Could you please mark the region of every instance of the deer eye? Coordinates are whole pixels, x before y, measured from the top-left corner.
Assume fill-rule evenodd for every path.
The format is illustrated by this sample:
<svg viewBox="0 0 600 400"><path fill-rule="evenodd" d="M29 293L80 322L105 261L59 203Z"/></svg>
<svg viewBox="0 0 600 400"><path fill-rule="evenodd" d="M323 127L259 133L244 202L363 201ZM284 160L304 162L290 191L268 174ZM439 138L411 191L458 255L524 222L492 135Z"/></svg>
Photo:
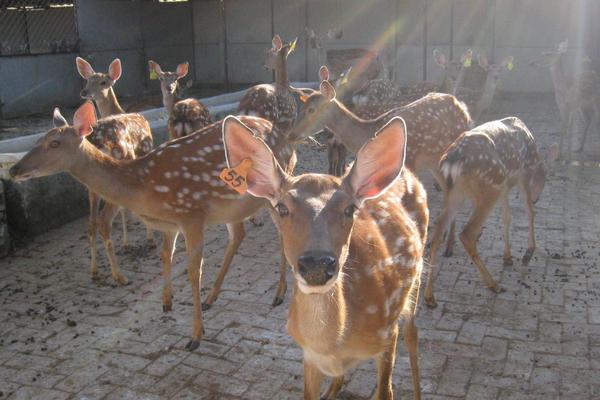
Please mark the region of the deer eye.
<svg viewBox="0 0 600 400"><path fill-rule="evenodd" d="M60 146L60 142L57 140L53 140L51 141L49 146L52 148L56 148Z"/></svg>
<svg viewBox="0 0 600 400"><path fill-rule="evenodd" d="M275 205L275 208L281 217L285 217L285 216L289 215L289 209L284 204L280 203L279 203Z"/></svg>
<svg viewBox="0 0 600 400"><path fill-rule="evenodd" d="M354 217L357 207L353 204L350 205L344 209L344 214L345 216L350 218Z"/></svg>
<svg viewBox="0 0 600 400"><path fill-rule="evenodd" d="M108 82L105 80L104 80L99 83L103 86L106 86Z"/></svg>

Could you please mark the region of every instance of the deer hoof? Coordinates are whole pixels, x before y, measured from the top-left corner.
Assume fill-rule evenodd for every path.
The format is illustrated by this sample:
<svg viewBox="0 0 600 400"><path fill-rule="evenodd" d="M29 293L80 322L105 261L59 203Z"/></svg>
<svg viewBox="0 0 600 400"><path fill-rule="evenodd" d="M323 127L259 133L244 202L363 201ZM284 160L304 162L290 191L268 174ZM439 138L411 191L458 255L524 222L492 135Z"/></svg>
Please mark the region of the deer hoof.
<svg viewBox="0 0 600 400"><path fill-rule="evenodd" d="M424 302L427 307L433 309L437 307L437 303L434 297L432 296L431 298L425 297Z"/></svg>
<svg viewBox="0 0 600 400"><path fill-rule="evenodd" d="M493 291L495 293L502 293L506 291L505 289L499 286L499 285L495 283L493 286L489 287L489 289Z"/></svg>
<svg viewBox="0 0 600 400"><path fill-rule="evenodd" d="M129 284L129 282L127 278L124 275L120 274L119 275L113 276L114 281L119 285L124 286Z"/></svg>
<svg viewBox="0 0 600 400"><path fill-rule="evenodd" d="M513 265L513 261L511 256L508 256L503 258L503 265L506 266L511 266Z"/></svg>
<svg viewBox="0 0 600 400"><path fill-rule="evenodd" d="M523 266L527 266L529 263L531 259L533 254L533 250L527 249L527 250L522 259L522 264Z"/></svg>
<svg viewBox="0 0 600 400"><path fill-rule="evenodd" d="M206 311L210 309L212 307L212 303L208 303L204 302L202 304L202 311Z"/></svg>
<svg viewBox="0 0 600 400"><path fill-rule="evenodd" d="M172 311L172 304L163 304L163 312L166 313Z"/></svg>
<svg viewBox="0 0 600 400"><path fill-rule="evenodd" d="M282 304L284 300L284 297L282 296L277 295L274 299L272 303L272 307L274 307L278 306Z"/></svg>
<svg viewBox="0 0 600 400"><path fill-rule="evenodd" d="M443 256L447 258L452 256L453 254L453 250L452 248L448 248L443 252Z"/></svg>
<svg viewBox="0 0 600 400"><path fill-rule="evenodd" d="M185 349L185 350L189 351L193 351L197 349L199 346L199 340L191 340L186 344Z"/></svg>

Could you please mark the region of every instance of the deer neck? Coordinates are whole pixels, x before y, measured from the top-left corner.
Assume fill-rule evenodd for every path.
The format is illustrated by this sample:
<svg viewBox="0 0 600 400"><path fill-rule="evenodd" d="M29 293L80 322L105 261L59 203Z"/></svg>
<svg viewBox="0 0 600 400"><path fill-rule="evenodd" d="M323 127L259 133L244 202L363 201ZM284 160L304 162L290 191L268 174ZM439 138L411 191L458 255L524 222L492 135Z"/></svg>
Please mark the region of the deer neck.
<svg viewBox="0 0 600 400"><path fill-rule="evenodd" d="M87 140L83 140L78 151L75 156L74 162L68 172L84 185L94 192L98 193L101 197L112 203L122 205L131 209L135 209L135 193L139 191L141 185L129 165L132 162L126 162L118 161L101 152Z"/></svg>
<svg viewBox="0 0 600 400"><path fill-rule="evenodd" d="M493 78L492 74L488 72L484 86L477 103L478 115L485 110L491 105L497 86L497 80Z"/></svg>
<svg viewBox="0 0 600 400"><path fill-rule="evenodd" d="M285 87L289 87L289 83L287 67L287 58L283 51L280 51L277 56L277 62L275 70L275 82L277 86Z"/></svg>
<svg viewBox="0 0 600 400"><path fill-rule="evenodd" d="M101 117L102 119L111 115L120 114L124 113L124 111L121 107L118 101L112 87L108 89L106 96L101 97L95 100L96 104Z"/></svg>
<svg viewBox="0 0 600 400"><path fill-rule="evenodd" d="M332 109L328 123L326 125L345 146L350 150L355 153L371 138L381 125L382 121L381 116L374 120L365 120L358 117L349 110L335 98L332 102Z"/></svg>
<svg viewBox="0 0 600 400"><path fill-rule="evenodd" d="M308 348L320 353L327 353L335 346L343 335L347 324L347 316L346 301L344 297L343 280L340 278L331 290L322 294L305 294L295 286L288 319L288 333L304 348Z"/></svg>

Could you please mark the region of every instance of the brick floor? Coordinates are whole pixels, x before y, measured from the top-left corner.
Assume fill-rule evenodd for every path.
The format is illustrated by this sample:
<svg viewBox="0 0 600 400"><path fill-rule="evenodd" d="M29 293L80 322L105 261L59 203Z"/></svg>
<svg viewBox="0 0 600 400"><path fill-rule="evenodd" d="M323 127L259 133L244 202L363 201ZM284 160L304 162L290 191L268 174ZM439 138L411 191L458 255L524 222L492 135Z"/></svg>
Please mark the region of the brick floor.
<svg viewBox="0 0 600 400"><path fill-rule="evenodd" d="M276 309L270 306L277 280L278 246L274 229L264 214L264 227L247 227L248 234L234 262L219 300L205 315L206 335L199 349L192 353L183 350L191 330L191 303L181 242L175 255L174 308L170 314L162 314L160 266L157 250L143 247L144 229L137 223L132 234L134 250L117 254L132 285L115 288L102 250L99 283L90 281L84 218L35 239L0 262L0 399L301 399L302 379L301 352L285 332L288 300ZM600 399L600 280L598 239L600 232L600 171L597 166L559 164L555 165L537 209L536 233L538 249L529 266L502 267L502 235L498 211L492 213L478 245L490 271L507 291L497 295L487 290L460 245L452 258L441 258L436 280L437 309L420 308L418 322L420 329L420 362L424 399ZM498 98L491 117L517 115L525 120L544 148L557 139L558 114L551 97L525 95ZM340 399L364 399L374 393L375 367L371 361L350 372ZM210 228L206 243L203 287L211 286L221 259L226 238L225 227ZM526 247L527 227L524 208L513 193L511 240L514 257L522 255ZM404 349L400 346L393 380L397 397L411 398L410 370ZM325 154L304 146L300 155L302 170L323 170ZM597 134L582 157L591 161L599 152ZM439 194L430 190L430 204L433 220L439 211ZM115 229L115 243L119 244L119 229Z"/></svg>

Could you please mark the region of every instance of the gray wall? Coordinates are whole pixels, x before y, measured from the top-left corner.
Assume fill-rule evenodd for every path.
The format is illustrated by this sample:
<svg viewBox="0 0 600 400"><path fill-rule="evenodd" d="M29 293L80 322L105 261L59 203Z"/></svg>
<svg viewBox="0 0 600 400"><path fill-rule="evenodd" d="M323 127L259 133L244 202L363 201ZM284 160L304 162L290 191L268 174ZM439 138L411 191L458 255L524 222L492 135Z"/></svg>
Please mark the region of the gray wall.
<svg viewBox="0 0 600 400"><path fill-rule="evenodd" d="M140 1L87 0L77 2L77 21L80 37L80 53L98 70L105 70L114 57L122 58L123 76L116 86L118 96L131 96L158 91L158 82L148 79L147 60L154 59L165 69L172 70L180 61L189 60L192 66L190 76L196 85L247 84L272 80L272 75L263 69L264 50L269 47L273 33L278 33L287 41L299 36L298 50L288 58L291 80L316 80L319 54L308 48L304 31L305 25L323 34L332 26L344 30L342 39L325 41L328 48L370 47L379 51L400 84L412 84L424 79L435 81L441 79L441 70L435 66L431 56L434 47L457 57L467 48L486 54L492 60L499 60L506 55L515 56L515 69L500 80L499 88L508 91L552 91L549 74L529 67L529 61L567 37L575 52L584 47L587 54L599 57L599 40L600 30L596 22L600 16L600 6L596 0L254 0L197 1L169 4ZM83 84L75 70L73 54L11 57L0 57L0 96L3 117L9 117L35 112L47 112L55 105L77 105L80 101L78 93Z"/></svg>

